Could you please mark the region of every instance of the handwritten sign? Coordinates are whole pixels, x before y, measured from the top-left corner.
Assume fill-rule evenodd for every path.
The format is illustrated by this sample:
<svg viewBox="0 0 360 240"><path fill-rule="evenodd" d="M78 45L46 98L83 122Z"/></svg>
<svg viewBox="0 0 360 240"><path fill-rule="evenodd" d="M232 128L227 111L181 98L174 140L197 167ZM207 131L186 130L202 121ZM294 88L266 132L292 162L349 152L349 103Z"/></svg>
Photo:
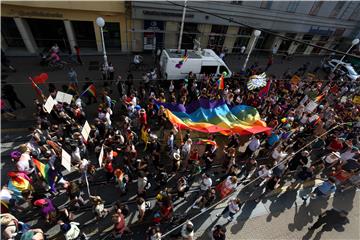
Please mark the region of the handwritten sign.
<svg viewBox="0 0 360 240"><path fill-rule="evenodd" d="M88 122L89 121L86 121L82 129L81 133L85 140L86 142L88 138L91 130L90 126Z"/></svg>
<svg viewBox="0 0 360 240"><path fill-rule="evenodd" d="M67 170L68 171L70 172L71 170L71 157L63 148L62 151L62 155L61 153L62 157L61 162L62 166L64 166Z"/></svg>
<svg viewBox="0 0 360 240"><path fill-rule="evenodd" d="M52 97L53 96L49 96L45 104L44 105L45 110L49 113L51 112L53 108L56 103Z"/></svg>
<svg viewBox="0 0 360 240"><path fill-rule="evenodd" d="M58 91L56 97L56 101L64 103L62 102L64 102L68 104L72 104L71 103L73 96L70 94L65 93L60 91Z"/></svg>
<svg viewBox="0 0 360 240"><path fill-rule="evenodd" d="M99 161L99 165L101 168L102 164L104 155L104 151L103 146L102 146L99 156L98 163Z"/></svg>

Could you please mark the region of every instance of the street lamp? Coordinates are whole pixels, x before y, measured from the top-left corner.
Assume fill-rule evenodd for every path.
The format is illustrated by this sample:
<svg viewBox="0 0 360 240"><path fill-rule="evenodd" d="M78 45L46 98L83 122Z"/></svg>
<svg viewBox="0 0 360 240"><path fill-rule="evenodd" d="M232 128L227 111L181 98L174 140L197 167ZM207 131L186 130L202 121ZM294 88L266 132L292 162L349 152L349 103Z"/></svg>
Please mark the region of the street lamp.
<svg viewBox="0 0 360 240"><path fill-rule="evenodd" d="M106 69L108 66L108 64L106 52L105 45L103 32L103 28L105 25L105 21L102 17L98 17L96 20L96 24L100 27L101 34L102 46L104 58L104 62Z"/></svg>
<svg viewBox="0 0 360 240"><path fill-rule="evenodd" d="M333 74L337 68L346 56L346 54L348 54L353 47L358 44L360 40L357 38L353 40L352 43L351 47L350 47L337 64L333 69L332 72Z"/></svg>
<svg viewBox="0 0 360 240"><path fill-rule="evenodd" d="M245 61L244 65L242 70L244 71L246 70L246 66L249 59L251 53L253 49L258 37L260 36L261 32L260 30L255 30L253 33L255 38L251 45Z"/></svg>

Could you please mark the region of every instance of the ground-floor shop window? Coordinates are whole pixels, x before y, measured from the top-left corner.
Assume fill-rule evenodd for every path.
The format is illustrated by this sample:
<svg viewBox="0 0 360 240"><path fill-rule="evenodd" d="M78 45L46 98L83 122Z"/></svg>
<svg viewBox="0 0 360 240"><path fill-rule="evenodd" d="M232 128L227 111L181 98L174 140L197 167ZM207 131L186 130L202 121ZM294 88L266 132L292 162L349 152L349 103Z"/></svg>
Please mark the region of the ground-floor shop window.
<svg viewBox="0 0 360 240"><path fill-rule="evenodd" d="M71 21L73 28L77 44L80 48L92 48L97 49L96 40L94 28L94 25L92 21Z"/></svg>
<svg viewBox="0 0 360 240"><path fill-rule="evenodd" d="M23 40L20 34L13 18L9 17L1 17L1 29L2 37L4 38L5 42L8 47L25 47L24 41Z"/></svg>
<svg viewBox="0 0 360 240"><path fill-rule="evenodd" d="M71 52L71 48L68 40L63 20L36 19L26 19L32 33L35 41L37 45L40 49L48 50L56 43L59 47L62 52Z"/></svg>

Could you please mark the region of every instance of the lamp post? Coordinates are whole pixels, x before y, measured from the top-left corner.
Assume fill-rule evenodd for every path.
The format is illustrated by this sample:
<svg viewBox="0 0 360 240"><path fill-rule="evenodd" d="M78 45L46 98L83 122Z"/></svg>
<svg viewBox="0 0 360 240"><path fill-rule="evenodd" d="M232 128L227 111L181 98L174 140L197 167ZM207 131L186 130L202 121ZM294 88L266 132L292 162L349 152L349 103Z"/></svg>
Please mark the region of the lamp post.
<svg viewBox="0 0 360 240"><path fill-rule="evenodd" d="M105 20L101 17L99 17L96 19L96 23L100 28L101 34L102 46L104 58L104 62L106 69L108 66L108 64L106 52L105 45L103 32L103 28L105 24Z"/></svg>
<svg viewBox="0 0 360 240"><path fill-rule="evenodd" d="M360 40L357 38L353 40L352 43L351 47L350 47L337 64L333 69L332 72L333 74L337 68L346 56L346 54L348 54L353 47L358 44Z"/></svg>
<svg viewBox="0 0 360 240"><path fill-rule="evenodd" d="M246 66L252 51L254 47L258 37L260 36L261 32L262 31L256 30L253 33L255 38L250 47L249 53L248 53L244 63L243 68L242 70L244 71L246 70Z"/></svg>
<svg viewBox="0 0 360 240"><path fill-rule="evenodd" d="M184 24L186 13L187 1L189 0L185 0L184 2L184 6L183 10L182 19L181 25L179 38L177 52L180 53L181 49L181 45L183 32Z"/></svg>

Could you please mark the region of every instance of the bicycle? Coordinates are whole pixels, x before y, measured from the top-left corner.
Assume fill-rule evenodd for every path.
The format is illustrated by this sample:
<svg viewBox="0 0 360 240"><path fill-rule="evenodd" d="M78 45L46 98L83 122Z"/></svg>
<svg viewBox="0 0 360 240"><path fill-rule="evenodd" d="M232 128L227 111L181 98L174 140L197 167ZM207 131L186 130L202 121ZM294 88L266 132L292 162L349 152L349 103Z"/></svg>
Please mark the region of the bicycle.
<svg viewBox="0 0 360 240"><path fill-rule="evenodd" d="M148 71L150 70L150 66L149 65L142 62L138 64L132 63L130 63L129 68L130 71Z"/></svg>
<svg viewBox="0 0 360 240"><path fill-rule="evenodd" d="M48 64L49 69L50 67L50 71L60 70L64 69L65 65L66 64L62 61L56 62L49 61Z"/></svg>

